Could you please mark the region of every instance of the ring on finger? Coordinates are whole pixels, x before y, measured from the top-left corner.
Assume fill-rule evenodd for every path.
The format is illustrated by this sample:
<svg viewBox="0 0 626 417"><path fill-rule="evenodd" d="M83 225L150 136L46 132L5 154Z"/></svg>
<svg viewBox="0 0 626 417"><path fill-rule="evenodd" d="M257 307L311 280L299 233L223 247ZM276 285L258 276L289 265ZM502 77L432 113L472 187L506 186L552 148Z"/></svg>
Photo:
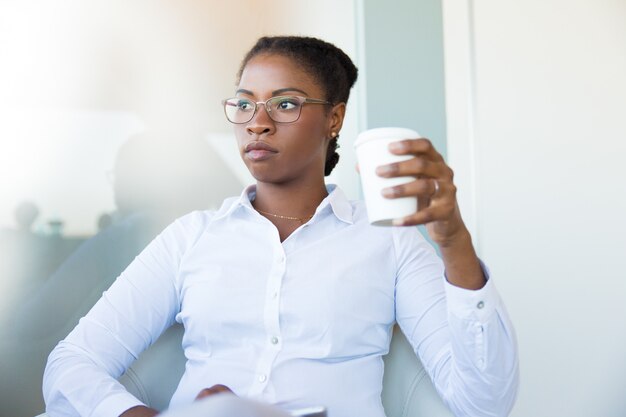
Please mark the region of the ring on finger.
<svg viewBox="0 0 626 417"><path fill-rule="evenodd" d="M434 185L434 191L433 195L435 195L439 192L440 188L438 181L435 179L433 179Z"/></svg>

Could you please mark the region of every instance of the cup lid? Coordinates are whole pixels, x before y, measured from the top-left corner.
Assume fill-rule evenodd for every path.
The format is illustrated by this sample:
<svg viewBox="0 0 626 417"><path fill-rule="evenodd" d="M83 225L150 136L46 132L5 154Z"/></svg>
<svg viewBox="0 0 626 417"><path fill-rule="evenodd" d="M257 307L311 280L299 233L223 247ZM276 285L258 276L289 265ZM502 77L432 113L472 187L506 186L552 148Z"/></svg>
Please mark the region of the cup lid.
<svg viewBox="0 0 626 417"><path fill-rule="evenodd" d="M380 128L376 128L367 130L360 133L354 143L355 148L369 141L384 138L391 138L399 140L422 137L417 131L408 128L392 127L384 127Z"/></svg>

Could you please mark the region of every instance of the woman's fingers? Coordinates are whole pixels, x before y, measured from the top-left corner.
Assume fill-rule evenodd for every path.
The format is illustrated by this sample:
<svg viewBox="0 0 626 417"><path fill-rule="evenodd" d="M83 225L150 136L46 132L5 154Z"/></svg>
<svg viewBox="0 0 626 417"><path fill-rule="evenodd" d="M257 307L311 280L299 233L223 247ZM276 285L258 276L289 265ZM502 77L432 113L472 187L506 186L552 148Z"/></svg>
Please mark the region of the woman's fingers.
<svg viewBox="0 0 626 417"><path fill-rule="evenodd" d="M441 221L445 222L450 219L455 210L455 204L431 204L423 208L419 208L417 212L413 214L400 219L394 219L393 225L398 226L425 225L429 223Z"/></svg>
<svg viewBox="0 0 626 417"><path fill-rule="evenodd" d="M413 225L426 224L435 222L446 230L455 227L454 223L456 208L456 187L453 182L454 174L428 139L408 139L390 144L389 148L392 153L400 155L412 155L413 157L404 161L389 164L378 167L376 172L379 176L387 178L400 177L414 177L414 180L403 184L385 188L381 192L387 198L416 197L418 201L418 212L393 222L397 225Z"/></svg>
<svg viewBox="0 0 626 417"><path fill-rule="evenodd" d="M213 395L226 392L227 393L233 393L231 389L224 385L218 384L208 388L206 388L200 391L200 393L196 396L196 400L197 400Z"/></svg>
<svg viewBox="0 0 626 417"><path fill-rule="evenodd" d="M452 170L444 163L431 161L421 156L417 156L405 161L379 166L376 171L377 175L388 178L402 176L413 176L417 178L424 177L439 178L452 180L453 174Z"/></svg>
<svg viewBox="0 0 626 417"><path fill-rule="evenodd" d="M430 178L419 178L412 181L391 187L384 188L382 191L383 196L389 198L412 197L425 198L432 199L436 197L439 198L451 193L453 198L456 193L456 187L452 182Z"/></svg>
<svg viewBox="0 0 626 417"><path fill-rule="evenodd" d="M413 139L393 143L389 146L392 153L402 155L413 155L414 157L407 160L390 164L379 166L375 172L382 177L413 176L418 178L423 177L453 180L453 172L446 164L442 156L436 150L428 139Z"/></svg>
<svg viewBox="0 0 626 417"><path fill-rule="evenodd" d="M394 219L392 223L395 226L409 226L422 225L430 223L434 221L434 217L433 213L429 210L425 209L417 212L412 215L399 219Z"/></svg>
<svg viewBox="0 0 626 417"><path fill-rule="evenodd" d="M436 176L438 169L437 165L426 159L421 157L416 157L408 160L379 166L376 170L376 174L382 177L409 176Z"/></svg>
<svg viewBox="0 0 626 417"><path fill-rule="evenodd" d="M430 140L426 138L420 138L418 139L408 139L391 143L389 147L390 152L400 155L409 154L417 155L420 154L425 156L429 159L439 162L443 161L443 157L437 151Z"/></svg>
<svg viewBox="0 0 626 417"><path fill-rule="evenodd" d="M413 225L426 224L432 222L449 219L453 215L456 205L456 187L452 182L435 180L430 178L417 179L408 183L384 189L382 194L388 198L417 197L418 201L418 211L414 214L394 222L395 225Z"/></svg>

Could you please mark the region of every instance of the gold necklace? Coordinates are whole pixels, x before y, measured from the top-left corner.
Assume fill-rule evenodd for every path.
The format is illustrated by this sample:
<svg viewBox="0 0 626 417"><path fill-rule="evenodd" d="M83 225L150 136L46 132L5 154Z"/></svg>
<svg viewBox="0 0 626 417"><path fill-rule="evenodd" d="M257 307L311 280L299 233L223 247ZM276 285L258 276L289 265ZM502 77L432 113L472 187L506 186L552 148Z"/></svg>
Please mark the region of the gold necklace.
<svg viewBox="0 0 626 417"><path fill-rule="evenodd" d="M313 217L313 215L311 215L307 217L302 218L289 216L285 216L271 213L263 211L257 208L256 210L261 213L267 215L277 218L288 220L296 220L303 224L307 221Z"/></svg>

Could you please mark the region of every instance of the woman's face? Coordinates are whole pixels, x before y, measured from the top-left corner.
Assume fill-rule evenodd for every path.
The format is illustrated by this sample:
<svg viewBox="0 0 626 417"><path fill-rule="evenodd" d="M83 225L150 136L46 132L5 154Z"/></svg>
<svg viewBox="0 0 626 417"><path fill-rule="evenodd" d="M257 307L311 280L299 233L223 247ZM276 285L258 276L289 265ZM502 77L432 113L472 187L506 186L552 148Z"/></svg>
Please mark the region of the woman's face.
<svg viewBox="0 0 626 417"><path fill-rule="evenodd" d="M260 105L252 120L247 123L235 125L235 133L242 158L251 173L257 181L277 184L318 178L323 180L326 152L332 131L339 132L343 118L343 105L330 109L330 105L303 104L299 120L291 123L277 123L270 118L264 106ZM248 62L243 71L236 95L258 102L280 95L293 95L325 100L324 89L309 74L290 59L280 55L263 54L255 57Z"/></svg>

